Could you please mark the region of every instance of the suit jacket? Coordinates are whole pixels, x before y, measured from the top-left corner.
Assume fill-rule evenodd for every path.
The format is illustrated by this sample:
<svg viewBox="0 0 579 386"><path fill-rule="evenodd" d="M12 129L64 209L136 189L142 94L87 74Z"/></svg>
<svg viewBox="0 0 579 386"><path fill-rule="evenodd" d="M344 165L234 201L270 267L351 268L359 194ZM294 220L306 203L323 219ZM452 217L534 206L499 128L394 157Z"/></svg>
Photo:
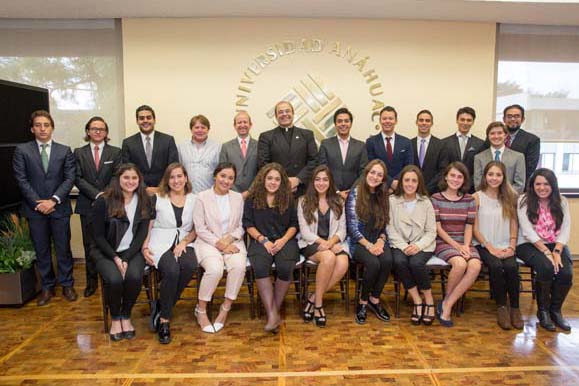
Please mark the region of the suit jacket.
<svg viewBox="0 0 579 386"><path fill-rule="evenodd" d="M434 136L431 136L425 155L422 168L420 167L419 156L418 138L416 136L411 140L414 154L414 165L418 166L422 171L426 187L429 193L432 194L438 191L438 184L443 173L447 165L447 162L444 151L444 145L441 139Z"/></svg>
<svg viewBox="0 0 579 386"><path fill-rule="evenodd" d="M340 145L337 136L333 136L322 141L319 152L319 165L327 165L330 169L334 178L337 189L341 191L350 189L354 184L362 173L368 161L365 143L351 137L349 143L345 163L342 159Z"/></svg>
<svg viewBox="0 0 579 386"><path fill-rule="evenodd" d="M406 165L413 164L414 158L411 141L406 137L395 133L395 141L393 151L393 157L392 161L388 161L386 146L382 133L369 137L366 141L366 145L369 162L370 161L377 158L383 161L387 167L388 176L393 179L398 179L401 171Z"/></svg>
<svg viewBox="0 0 579 386"><path fill-rule="evenodd" d="M37 205L37 200L44 199L49 199L53 196L58 196L61 202L54 207L55 211L47 216L55 218L69 217L72 213L71 203L68 196L74 184L75 178L75 164L74 157L69 147L52 141L47 173L43 167L40 153L36 140L17 145L15 149L13 160L13 167L14 175L23 197L21 209L24 217L29 218L43 218L48 217L34 210Z"/></svg>
<svg viewBox="0 0 579 386"><path fill-rule="evenodd" d="M278 127L260 134L258 142L258 167L261 168L266 164L272 162L276 162L282 165L285 169L289 177L298 177L301 183L298 189L298 194L304 191L305 186L308 184L313 170L317 165L317 146L312 131L294 126L292 139L290 144L285 138L284 129L278 126Z"/></svg>
<svg viewBox="0 0 579 386"><path fill-rule="evenodd" d="M470 184L471 185L469 191L474 193L474 184L473 180L474 168L474 156L484 149L484 141L481 139L473 135L469 139L463 157L461 157L460 151L460 147L457 135L453 134L443 139L444 145L445 146L444 151L446 155L447 163L448 164L452 162L459 161L465 164L469 172Z"/></svg>
<svg viewBox="0 0 579 386"><path fill-rule="evenodd" d="M159 132L155 130L154 132L152 156L152 163L149 168L140 132L124 139L122 143L122 162L127 163L129 162L135 164L143 174L145 185L149 187L157 187L168 165L174 162L179 162L179 157L174 138L170 135Z"/></svg>
<svg viewBox="0 0 579 386"><path fill-rule="evenodd" d="M245 159L242 157L241 148L237 137L222 145L219 158L219 162L232 162L236 167L237 175L234 187L234 190L241 193L248 190L256 175L258 170L258 160L257 162L258 145L257 141L250 137L247 146L247 151Z"/></svg>
<svg viewBox="0 0 579 386"><path fill-rule="evenodd" d="M507 178L513 187L518 193L522 193L525 187L525 158L523 154L505 147L501 160L501 161L506 167ZM486 165L494 159L491 149L486 149L475 156L474 167L474 179L475 189L478 187L483 177L483 172Z"/></svg>
<svg viewBox="0 0 579 386"><path fill-rule="evenodd" d="M245 255L247 254L243 237L244 233L242 222L244 206L244 202L240 193L232 191L228 192L229 200L229 221L226 230L222 226L220 213L213 187L198 194L196 203L193 212L193 219L197 238L194 245L198 260L201 261L209 255L214 255L216 250L215 244L223 237L228 234L235 238L234 245L238 247L241 253Z"/></svg>
<svg viewBox="0 0 579 386"><path fill-rule="evenodd" d="M76 175L75 184L79 190L79 194L74 212L81 215L89 215L92 209L92 204L96 198L97 194L101 192L106 188L119 165L121 161L121 149L117 147L109 145L105 143L100 158L100 165L97 172L90 143L82 147L74 150L74 155L76 163Z"/></svg>

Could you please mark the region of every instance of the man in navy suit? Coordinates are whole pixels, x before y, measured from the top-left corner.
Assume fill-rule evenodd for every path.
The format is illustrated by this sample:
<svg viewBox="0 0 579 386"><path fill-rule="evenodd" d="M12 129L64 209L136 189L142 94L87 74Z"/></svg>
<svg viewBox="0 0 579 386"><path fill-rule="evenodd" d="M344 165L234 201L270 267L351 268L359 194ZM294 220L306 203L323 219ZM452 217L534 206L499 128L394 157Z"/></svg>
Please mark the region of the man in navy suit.
<svg viewBox="0 0 579 386"><path fill-rule="evenodd" d="M47 304L54 295L56 280L52 265L51 242L54 242L57 257L59 281L63 288L63 296L70 301L76 300L77 296L74 288L72 255L70 251L70 217L72 213L71 205L68 197L75 180L75 162L70 147L53 142L54 120L47 111L39 110L31 114L31 130L35 137L34 141L18 145L15 150L13 160L14 175L23 196L21 208L23 216L28 219L31 238L36 252L36 265L42 279L42 293L36 304L40 306Z"/></svg>
<svg viewBox="0 0 579 386"><path fill-rule="evenodd" d="M443 144L442 140L431 134L431 129L433 125L433 114L428 110L421 110L417 115L416 123L418 131L417 136L411 140L414 154L414 164L421 169L426 187L429 193L432 194L438 191L438 185L440 178L444 171L447 161L443 149Z"/></svg>
<svg viewBox="0 0 579 386"><path fill-rule="evenodd" d="M122 163L134 163L143 174L143 178L149 192L155 191L168 165L174 162L179 162L179 155L173 136L160 132L155 130L156 117L154 111L150 106L142 105L136 109L136 119L140 132L124 139L122 143Z"/></svg>
<svg viewBox="0 0 579 386"><path fill-rule="evenodd" d="M86 287L83 296L88 297L94 294L97 288L98 278L95 262L89 252L92 242L92 238L89 223L93 203L103 192L108 185L121 160L121 149L108 144L108 126L102 117L92 117L85 126L85 141L89 143L82 147L75 149L74 153L76 164L76 185L79 190L79 194L74 212L80 214L84 250L85 252Z"/></svg>
<svg viewBox="0 0 579 386"><path fill-rule="evenodd" d="M403 168L407 165L413 164L414 159L411 141L406 137L394 133L397 120L397 112L392 106L385 106L380 113L380 121L382 132L367 139L366 144L368 159L370 161L377 158L383 161L387 167L389 187L393 190L397 187L399 176Z"/></svg>

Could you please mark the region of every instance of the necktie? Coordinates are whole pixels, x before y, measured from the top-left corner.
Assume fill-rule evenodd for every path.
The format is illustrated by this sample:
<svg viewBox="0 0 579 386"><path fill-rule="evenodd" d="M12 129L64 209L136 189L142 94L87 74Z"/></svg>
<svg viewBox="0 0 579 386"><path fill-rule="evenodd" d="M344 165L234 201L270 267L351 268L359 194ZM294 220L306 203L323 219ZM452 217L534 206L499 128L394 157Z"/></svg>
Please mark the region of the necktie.
<svg viewBox="0 0 579 386"><path fill-rule="evenodd" d="M152 161L152 149L150 136L146 136L146 143L145 150L147 162L149 167L151 167Z"/></svg>
<svg viewBox="0 0 579 386"><path fill-rule="evenodd" d="M421 143L419 151L419 162L421 168L423 165L425 154L425 144L426 140L425 139L421 139Z"/></svg>
<svg viewBox="0 0 579 386"><path fill-rule="evenodd" d="M393 152L391 142L392 137L386 137L387 144L386 149L387 147L387 157L388 161L392 161L393 157Z"/></svg>
<svg viewBox="0 0 579 386"><path fill-rule="evenodd" d="M241 152L244 159L246 158L247 150L247 146L246 141L243 137L241 140Z"/></svg>
<svg viewBox="0 0 579 386"><path fill-rule="evenodd" d="M512 147L511 146L511 138L510 134L507 134L506 138L505 139L505 146L508 148Z"/></svg>
<svg viewBox="0 0 579 386"><path fill-rule="evenodd" d="M460 148L461 158L464 158L464 154L466 149L467 139L467 137L466 136L461 134L459 138L459 146Z"/></svg>
<svg viewBox="0 0 579 386"><path fill-rule="evenodd" d="M95 166L97 171L99 170L100 162L99 150L99 146L97 145L95 145L94 150L94 158Z"/></svg>
<svg viewBox="0 0 579 386"><path fill-rule="evenodd" d="M494 160L496 161L500 161L501 160L500 157L500 152L501 154L500 150L496 150L495 152L495 156Z"/></svg>
<svg viewBox="0 0 579 386"><path fill-rule="evenodd" d="M45 172L46 173L48 169L48 163L49 163L47 150L48 144L41 144L41 159L43 168Z"/></svg>

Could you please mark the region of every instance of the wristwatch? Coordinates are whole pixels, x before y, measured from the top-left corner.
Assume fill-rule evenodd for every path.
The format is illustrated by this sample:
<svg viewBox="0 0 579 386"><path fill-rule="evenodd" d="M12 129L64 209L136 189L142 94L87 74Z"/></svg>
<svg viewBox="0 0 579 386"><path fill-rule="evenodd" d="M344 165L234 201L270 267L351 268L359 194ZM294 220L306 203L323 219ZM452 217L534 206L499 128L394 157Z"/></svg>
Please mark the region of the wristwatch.
<svg viewBox="0 0 579 386"><path fill-rule="evenodd" d="M562 250L558 248L556 248L552 251L558 253L559 255L562 251Z"/></svg>
<svg viewBox="0 0 579 386"><path fill-rule="evenodd" d="M259 243L263 245L269 241L269 239L268 238L264 236L264 238L260 241L258 241Z"/></svg>

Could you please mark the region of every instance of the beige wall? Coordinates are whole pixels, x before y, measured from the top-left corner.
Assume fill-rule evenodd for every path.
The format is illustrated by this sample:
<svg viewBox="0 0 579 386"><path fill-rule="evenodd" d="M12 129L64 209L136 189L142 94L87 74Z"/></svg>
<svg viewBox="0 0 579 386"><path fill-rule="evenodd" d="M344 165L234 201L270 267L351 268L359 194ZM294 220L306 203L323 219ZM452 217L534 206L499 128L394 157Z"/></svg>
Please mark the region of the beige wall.
<svg viewBox="0 0 579 386"><path fill-rule="evenodd" d="M495 60L495 23L430 22L426 21L279 19L123 19L123 47L125 111L127 135L137 131L133 112L139 104L150 104L157 112L157 129L172 133L179 142L189 139L188 121L195 114L204 113L213 125L210 136L220 141L233 137L231 121L236 108L237 95L248 98L246 108L254 119L254 135L273 127L273 121L267 117L267 111L279 100L294 90L310 75L318 82L323 83L327 92L321 96L321 104L327 102L328 113L311 111L320 103L320 94L304 104L305 98L296 99L305 120L322 120L315 127L324 129L324 120L330 117L333 102L348 106L355 115L353 134L362 139L375 132L371 116L373 108L379 109L385 104L395 106L399 113L399 133L414 136L416 112L424 108L431 109L435 117L435 134L442 136L455 130L455 113L458 107L469 105L475 107L479 117L474 132L482 132L493 115ZM299 45L304 38L306 49L279 56L288 51L287 41ZM245 72L250 83L241 83ZM382 92L375 97L370 96L370 87L375 93ZM340 53L336 54L336 42L340 42ZM258 75L251 71L250 66L260 71Z"/></svg>

